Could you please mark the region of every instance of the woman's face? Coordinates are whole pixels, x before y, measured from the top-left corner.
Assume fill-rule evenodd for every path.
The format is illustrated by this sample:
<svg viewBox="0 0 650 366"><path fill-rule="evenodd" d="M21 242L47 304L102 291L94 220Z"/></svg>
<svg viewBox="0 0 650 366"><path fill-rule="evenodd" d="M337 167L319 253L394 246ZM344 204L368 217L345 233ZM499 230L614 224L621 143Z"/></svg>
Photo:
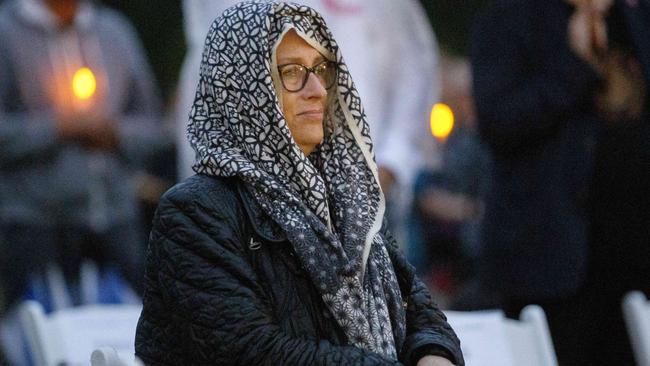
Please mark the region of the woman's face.
<svg viewBox="0 0 650 366"><path fill-rule="evenodd" d="M327 98L327 91L316 75L310 73L306 83L300 91L290 92L283 88L278 92L282 102L283 112L289 128L295 141L307 156L308 156L323 139L323 121L326 110ZM291 29L283 38L276 50L277 65L300 64L310 68L324 61L324 57Z"/></svg>

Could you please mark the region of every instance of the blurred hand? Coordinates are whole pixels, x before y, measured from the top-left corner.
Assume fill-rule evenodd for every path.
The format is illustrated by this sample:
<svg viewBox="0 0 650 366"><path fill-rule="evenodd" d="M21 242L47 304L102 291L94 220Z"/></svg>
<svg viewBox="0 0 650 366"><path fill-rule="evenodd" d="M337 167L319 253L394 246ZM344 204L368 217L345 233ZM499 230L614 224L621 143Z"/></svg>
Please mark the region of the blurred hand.
<svg viewBox="0 0 650 366"><path fill-rule="evenodd" d="M144 202L148 204L156 204L163 193L173 185L173 183L150 174L143 172L138 174L135 178L137 196Z"/></svg>
<svg viewBox="0 0 650 366"><path fill-rule="evenodd" d="M56 123L57 132L61 138L67 141L72 141L77 142L89 149L98 150L112 150L116 148L119 142L115 122L103 116L86 114L77 114L75 115L62 115L57 118Z"/></svg>
<svg viewBox="0 0 650 366"><path fill-rule="evenodd" d="M615 0L566 0L566 2L576 7L585 6L593 6L599 11L606 13L613 4Z"/></svg>
<svg viewBox="0 0 650 366"><path fill-rule="evenodd" d="M395 174L389 169L380 165L378 168L379 182L382 189L385 194L389 194L395 183L396 179Z"/></svg>
<svg viewBox="0 0 650 366"><path fill-rule="evenodd" d="M480 212L480 204L475 200L470 198L465 195L453 193L442 189L430 189L422 196L419 205L424 214L444 221L453 222L461 222L477 218Z"/></svg>
<svg viewBox="0 0 650 366"><path fill-rule="evenodd" d="M596 95L596 106L603 117L610 122L614 122L629 119L638 119L641 115L643 110L646 90L642 68L638 60L618 50L613 50L608 53L603 65L604 88Z"/></svg>
<svg viewBox="0 0 650 366"><path fill-rule="evenodd" d="M422 358L417 362L417 366L454 366L454 364L452 363L447 359L443 357L429 355Z"/></svg>
<svg viewBox="0 0 650 366"><path fill-rule="evenodd" d="M568 28L568 41L571 48L576 54L579 57L590 64L597 72L602 72L602 56L607 50L608 46L606 16L609 9L613 4L613 0L566 0L575 6L575 10L569 21Z"/></svg>
<svg viewBox="0 0 650 366"><path fill-rule="evenodd" d="M87 142L89 148L109 151L117 148L119 141L116 126L116 122L110 119L103 117L93 118L86 120L89 122L87 132Z"/></svg>

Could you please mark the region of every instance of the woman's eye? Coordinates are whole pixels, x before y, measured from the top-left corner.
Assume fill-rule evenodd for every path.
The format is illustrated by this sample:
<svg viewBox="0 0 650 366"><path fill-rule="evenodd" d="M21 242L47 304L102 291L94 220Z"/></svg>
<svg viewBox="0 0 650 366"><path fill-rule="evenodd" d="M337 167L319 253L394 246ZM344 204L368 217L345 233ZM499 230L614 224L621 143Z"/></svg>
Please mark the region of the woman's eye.
<svg viewBox="0 0 650 366"><path fill-rule="evenodd" d="M329 72L334 70L334 64L333 64L329 62L325 62L317 66L315 72L321 75L323 75L329 73Z"/></svg>
<svg viewBox="0 0 650 366"><path fill-rule="evenodd" d="M282 75L285 77L297 77L300 73L300 72L298 67L287 67L289 68L284 68L282 71Z"/></svg>

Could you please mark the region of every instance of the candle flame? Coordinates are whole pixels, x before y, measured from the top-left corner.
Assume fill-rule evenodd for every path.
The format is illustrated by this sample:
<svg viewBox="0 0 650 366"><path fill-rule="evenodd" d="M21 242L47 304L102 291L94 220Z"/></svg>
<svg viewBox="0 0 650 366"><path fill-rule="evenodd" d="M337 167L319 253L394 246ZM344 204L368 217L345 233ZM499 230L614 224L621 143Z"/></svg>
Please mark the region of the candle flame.
<svg viewBox="0 0 650 366"><path fill-rule="evenodd" d="M83 67L76 71L73 77L72 84L73 91L76 97L80 99L85 100L91 98L94 94L96 90L96 81L95 77L93 73L88 67Z"/></svg>
<svg viewBox="0 0 650 366"><path fill-rule="evenodd" d="M443 103L438 103L433 106L431 111L430 122L431 132L433 136L440 140L445 140L449 135L453 129L454 125L454 115L452 109L447 105Z"/></svg>

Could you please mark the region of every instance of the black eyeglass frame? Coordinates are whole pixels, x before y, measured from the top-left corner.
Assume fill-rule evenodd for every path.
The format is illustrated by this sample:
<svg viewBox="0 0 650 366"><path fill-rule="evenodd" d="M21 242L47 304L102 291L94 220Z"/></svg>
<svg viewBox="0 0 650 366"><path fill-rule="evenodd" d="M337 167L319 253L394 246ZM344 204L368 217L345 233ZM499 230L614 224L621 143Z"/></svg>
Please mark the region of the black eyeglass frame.
<svg viewBox="0 0 650 366"><path fill-rule="evenodd" d="M330 85L324 85L325 89L330 89L336 84L338 76L338 66L336 62L328 60L324 60L310 68L304 65L297 63L290 63L279 65L277 67L279 75L280 80L284 89L289 92L298 92L302 90L306 85L310 75L312 73L317 76L317 78L321 79L316 71L317 68L324 64L331 65L334 70L334 75ZM285 84L284 79L282 75L282 69L288 66L298 66L302 67L307 71L305 75L299 88L294 90L289 89Z"/></svg>

